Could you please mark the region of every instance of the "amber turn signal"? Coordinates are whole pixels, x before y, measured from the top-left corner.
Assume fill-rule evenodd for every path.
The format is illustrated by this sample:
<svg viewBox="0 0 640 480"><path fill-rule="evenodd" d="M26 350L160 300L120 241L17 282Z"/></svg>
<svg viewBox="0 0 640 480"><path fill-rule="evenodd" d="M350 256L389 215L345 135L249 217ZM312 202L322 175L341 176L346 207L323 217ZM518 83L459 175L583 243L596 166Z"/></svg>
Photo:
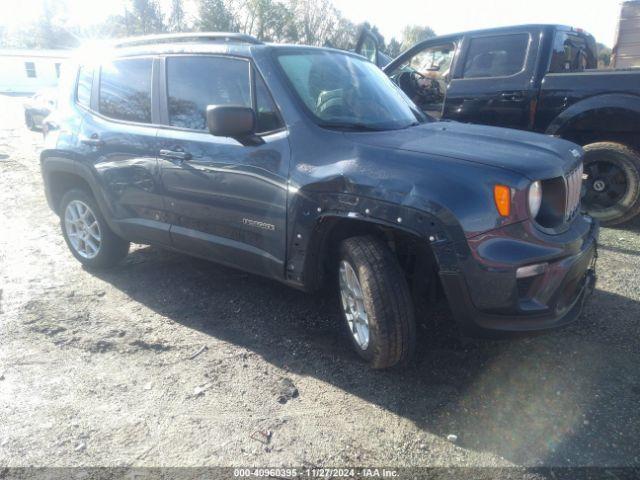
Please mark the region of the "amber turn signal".
<svg viewBox="0 0 640 480"><path fill-rule="evenodd" d="M511 208L511 191L510 187L502 185L494 185L494 200L498 211L501 216L506 217L510 216Z"/></svg>

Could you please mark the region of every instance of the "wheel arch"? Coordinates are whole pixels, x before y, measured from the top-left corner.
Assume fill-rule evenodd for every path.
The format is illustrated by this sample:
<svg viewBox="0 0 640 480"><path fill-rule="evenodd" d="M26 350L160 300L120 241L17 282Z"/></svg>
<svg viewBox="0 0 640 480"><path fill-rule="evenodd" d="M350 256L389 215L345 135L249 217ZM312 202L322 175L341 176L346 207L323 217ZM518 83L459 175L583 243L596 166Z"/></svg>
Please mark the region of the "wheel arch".
<svg viewBox="0 0 640 480"><path fill-rule="evenodd" d="M442 254L444 249L439 248L452 242L463 231L455 232L435 215L407 207L361 197L344 195L331 195L309 205L296 215L291 223L286 268L287 281L307 291L314 291L323 287L327 282L327 275L332 270L333 262L337 257L337 249L343 239L355 236L373 235L385 240L399 256L411 253L433 267L435 273L441 268L449 269L452 263L451 256ZM351 208L345 208L345 202L352 202Z"/></svg>
<svg viewBox="0 0 640 480"><path fill-rule="evenodd" d="M50 198L49 203L51 208L56 214L60 215L60 204L65 193L74 188L79 188L86 191L95 197L89 183L82 177L76 173L60 170L54 170L48 173L47 178L49 197Z"/></svg>
<svg viewBox="0 0 640 480"><path fill-rule="evenodd" d="M562 112L550 123L545 133L567 139L583 145L600 141L614 141L636 147L640 145L640 129L636 126L640 124L640 97L622 94L605 94L588 98L573 105Z"/></svg>
<svg viewBox="0 0 640 480"><path fill-rule="evenodd" d="M113 222L110 208L89 168L81 164L76 160L58 154L54 151L42 151L40 160L46 195L49 206L56 214L60 215L59 209L61 200L64 194L72 188L82 188L92 195L101 211L109 227L117 233L122 234L121 229Z"/></svg>

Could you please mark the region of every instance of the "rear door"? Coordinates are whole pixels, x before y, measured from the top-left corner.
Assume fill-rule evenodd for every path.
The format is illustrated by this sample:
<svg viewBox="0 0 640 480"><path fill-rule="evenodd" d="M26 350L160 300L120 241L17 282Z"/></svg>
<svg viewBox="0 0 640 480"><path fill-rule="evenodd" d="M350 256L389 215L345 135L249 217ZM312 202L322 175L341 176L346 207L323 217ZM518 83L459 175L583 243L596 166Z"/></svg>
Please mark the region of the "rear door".
<svg viewBox="0 0 640 480"><path fill-rule="evenodd" d="M176 248L256 273L279 278L284 276L287 188L289 161L288 133L264 81L248 59L221 55L174 55L163 58L161 96L164 125L159 132L159 156L164 194L171 219L171 241ZM232 138L212 136L207 129L205 112L207 105L233 105L253 107L257 117L257 131L263 143L259 145L244 145Z"/></svg>
<svg viewBox="0 0 640 480"><path fill-rule="evenodd" d="M448 88L443 117L459 121L522 129L531 129L538 91L533 79L538 57L538 39L540 32L533 30L513 30L505 33L498 32L470 34L464 37L461 47L460 60L456 64L455 72Z"/></svg>
<svg viewBox="0 0 640 480"><path fill-rule="evenodd" d="M93 81L83 80L84 72L80 71L80 81L78 91L78 101L87 111L81 126L79 138L82 145L82 164L99 183L109 218L114 220L130 240L145 243L169 244L169 226L166 221L159 179L157 133L157 112L153 111L151 96L155 61L152 57L131 57L106 61L93 73ZM89 94L89 84L91 89L89 105L85 105Z"/></svg>

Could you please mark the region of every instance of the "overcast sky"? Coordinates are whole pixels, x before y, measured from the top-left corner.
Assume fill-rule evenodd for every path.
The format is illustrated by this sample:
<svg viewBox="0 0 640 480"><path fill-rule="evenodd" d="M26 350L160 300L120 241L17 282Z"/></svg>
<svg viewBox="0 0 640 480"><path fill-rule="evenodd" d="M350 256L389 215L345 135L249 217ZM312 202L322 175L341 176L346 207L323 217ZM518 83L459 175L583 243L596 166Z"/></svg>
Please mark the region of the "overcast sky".
<svg viewBox="0 0 640 480"><path fill-rule="evenodd" d="M430 25L438 35L479 28L529 23L561 23L585 29L594 35L597 40L611 46L614 40L620 7L620 0L381 0L332 0L346 17L356 22L368 21L378 26L388 41L393 36L399 37L404 26L409 23ZM122 12L124 0L67 0L71 23L95 24L115 12ZM22 23L33 19L40 10L41 0L0 0L0 24ZM161 0L166 6L170 0Z"/></svg>

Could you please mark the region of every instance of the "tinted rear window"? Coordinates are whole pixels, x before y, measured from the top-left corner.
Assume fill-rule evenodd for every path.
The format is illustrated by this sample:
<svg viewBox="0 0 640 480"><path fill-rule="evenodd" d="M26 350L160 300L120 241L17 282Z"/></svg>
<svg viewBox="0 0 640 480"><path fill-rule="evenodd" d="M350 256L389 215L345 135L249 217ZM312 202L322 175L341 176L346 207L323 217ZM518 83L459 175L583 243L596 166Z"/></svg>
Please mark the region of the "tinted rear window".
<svg viewBox="0 0 640 480"><path fill-rule="evenodd" d="M206 107L210 105L229 105L251 107L252 103L250 83L250 65L248 61L232 58L201 56L185 56L167 58L167 78L169 123L173 126L197 130L207 130Z"/></svg>
<svg viewBox="0 0 640 480"><path fill-rule="evenodd" d="M152 59L147 58L116 60L102 65L100 79L99 111L106 116L115 119L143 123L151 123L151 85Z"/></svg>
<svg viewBox="0 0 640 480"><path fill-rule="evenodd" d="M529 42L529 35L525 33L486 37L479 37L471 39L464 67L464 78L502 77L514 75L523 69Z"/></svg>

